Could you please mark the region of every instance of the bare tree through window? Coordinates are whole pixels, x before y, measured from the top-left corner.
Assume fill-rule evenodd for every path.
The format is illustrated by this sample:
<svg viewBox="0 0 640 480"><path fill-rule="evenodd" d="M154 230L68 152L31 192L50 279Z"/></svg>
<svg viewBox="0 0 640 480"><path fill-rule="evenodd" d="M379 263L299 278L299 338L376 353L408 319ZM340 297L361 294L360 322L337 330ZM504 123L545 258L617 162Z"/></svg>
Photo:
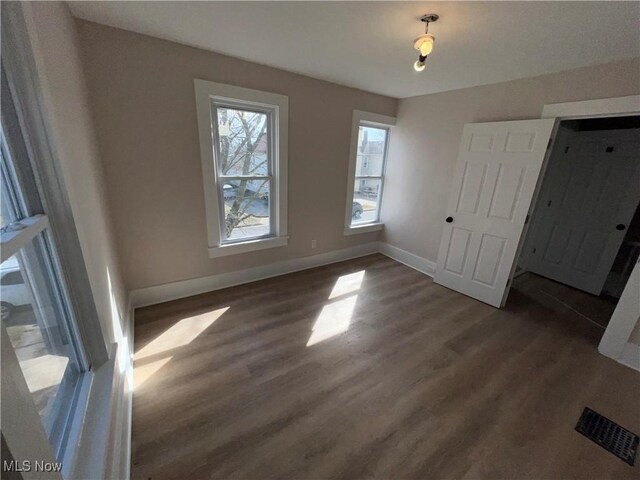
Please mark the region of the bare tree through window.
<svg viewBox="0 0 640 480"><path fill-rule="evenodd" d="M265 112L243 110L227 107L217 107L218 126L219 174L223 183L223 193L225 209L224 215L226 238L231 240L268 235L270 231L269 207L271 186L271 176L270 165L271 157L269 136L270 132L270 114Z"/></svg>

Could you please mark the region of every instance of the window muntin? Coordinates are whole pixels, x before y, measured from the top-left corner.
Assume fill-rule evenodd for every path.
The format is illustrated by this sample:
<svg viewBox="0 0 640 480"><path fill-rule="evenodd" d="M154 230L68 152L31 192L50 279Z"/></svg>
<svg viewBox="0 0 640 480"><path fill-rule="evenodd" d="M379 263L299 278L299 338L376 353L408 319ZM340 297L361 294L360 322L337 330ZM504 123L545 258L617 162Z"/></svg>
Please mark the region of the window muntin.
<svg viewBox="0 0 640 480"><path fill-rule="evenodd" d="M359 226L378 222L383 185L388 143L389 129L376 126L371 126L361 121L358 131L355 172L351 226Z"/></svg>
<svg viewBox="0 0 640 480"><path fill-rule="evenodd" d="M273 203L271 199L274 192L274 177L273 126L275 113L274 109L259 109L238 105L221 104L213 102L212 107L216 121L212 122L214 130L214 156L219 204L224 207L220 209L220 221L221 245L275 236Z"/></svg>
<svg viewBox="0 0 640 480"><path fill-rule="evenodd" d="M0 280L1 322L8 334L30 393L56 457L62 460L83 374L88 370L88 363L73 316L68 296L59 268L59 264L49 232L48 217L34 210L34 205L40 205L39 193L27 158L13 159L2 134L0 165L0 195L2 203L2 214ZM31 207L26 204L24 198L32 198Z"/></svg>

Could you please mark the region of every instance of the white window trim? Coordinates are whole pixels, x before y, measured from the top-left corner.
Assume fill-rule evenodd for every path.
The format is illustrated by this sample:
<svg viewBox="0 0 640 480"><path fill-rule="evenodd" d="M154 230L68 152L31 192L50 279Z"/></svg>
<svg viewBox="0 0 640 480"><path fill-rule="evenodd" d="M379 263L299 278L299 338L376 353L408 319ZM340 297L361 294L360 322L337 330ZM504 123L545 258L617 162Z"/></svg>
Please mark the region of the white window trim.
<svg viewBox="0 0 640 480"><path fill-rule="evenodd" d="M354 109L352 119L352 128L350 146L347 193L345 209L345 218L344 235L351 235L383 230L384 226L383 222L377 222L351 226L356 164L358 143L359 129L360 125L363 124L374 127L380 127L390 130L385 148L385 163L382 174L384 177L386 168L386 161L388 155L391 129L396 123L396 118L389 116L362 111ZM382 198L384 187L384 179L380 191L379 208L381 208Z"/></svg>
<svg viewBox="0 0 640 480"><path fill-rule="evenodd" d="M21 249L27 246L39 234L45 230L50 228L48 218L46 215L39 214L34 216L25 218L15 223L20 225L22 228L18 230L4 232L0 234L0 257L2 264Z"/></svg>
<svg viewBox="0 0 640 480"><path fill-rule="evenodd" d="M288 96L202 80L194 79L195 95L204 187L209 256L213 258L284 246L288 244L287 225L288 119ZM275 234L269 237L238 242L230 244L222 244L221 240L219 198L215 165L211 105L213 101L240 102L244 104L271 108L275 111L274 128L274 149L275 155L273 169L274 185L278 186L274 195L270 194L270 201L274 202L274 218L270 219L274 225Z"/></svg>
<svg viewBox="0 0 640 480"><path fill-rule="evenodd" d="M5 231L0 236L0 249L3 262L45 230L56 253L50 259L66 287L73 286L73 292L63 289L72 314L76 319L77 337L91 368L81 375L74 407L69 418L67 437L62 455L62 472L23 473L25 478L39 477L54 478L81 478L68 473L80 465L90 463L86 460L107 459L112 442L110 433L115 413L110 397L105 409L96 410L95 401L106 398L99 391L92 395L99 371L103 371L111 363L97 311L69 201L64 186L64 178L53 139L51 122L45 103L47 90L37 81L42 51L34 43L34 12L24 4L16 3L2 7L2 61L13 102L8 102L15 113L8 115L5 133L12 131L23 133L26 150L25 160L30 160L36 167L41 199L46 201L47 215L36 215L19 220L25 228L17 232ZM39 414L34 405L23 373L5 327L0 325L2 337L2 405L3 413L2 434L14 459L19 462L36 460L52 463L60 460L54 452L54 445L49 441ZM105 473L105 468L84 469L82 478L97 478ZM102 440L96 441L88 430L98 425ZM30 201L23 214L31 212L34 206ZM29 198L36 193L22 191ZM60 266L64 258L64 269Z"/></svg>
<svg viewBox="0 0 640 480"><path fill-rule="evenodd" d="M368 233L376 231L380 231L384 229L384 223L380 222L376 222L370 223L360 225L350 226L346 226L344 230L344 235L347 236L359 234L364 233ZM351 216L351 210L350 213Z"/></svg>

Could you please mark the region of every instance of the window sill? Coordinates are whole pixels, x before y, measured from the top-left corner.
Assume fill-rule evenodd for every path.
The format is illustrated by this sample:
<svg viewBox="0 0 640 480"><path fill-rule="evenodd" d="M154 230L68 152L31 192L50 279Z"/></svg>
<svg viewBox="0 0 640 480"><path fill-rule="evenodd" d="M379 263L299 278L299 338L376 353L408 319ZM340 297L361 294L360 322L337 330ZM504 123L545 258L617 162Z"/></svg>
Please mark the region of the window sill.
<svg viewBox="0 0 640 480"><path fill-rule="evenodd" d="M360 225L346 227L344 230L344 234L345 236L372 232L376 231L380 231L384 229L384 223L376 223Z"/></svg>
<svg viewBox="0 0 640 480"><path fill-rule="evenodd" d="M249 241L214 247L209 247L209 257L214 258L245 253L259 250L284 246L288 244L289 236L283 236L279 237L274 237Z"/></svg>
<svg viewBox="0 0 640 480"><path fill-rule="evenodd" d="M115 390L116 368L116 359L118 346L115 342L111 347L108 361L92 371L86 373L81 385L80 398L84 407L79 409L72 420L70 438L63 459L63 478L94 478L107 470L106 464L109 446L109 434L113 420L112 415Z"/></svg>

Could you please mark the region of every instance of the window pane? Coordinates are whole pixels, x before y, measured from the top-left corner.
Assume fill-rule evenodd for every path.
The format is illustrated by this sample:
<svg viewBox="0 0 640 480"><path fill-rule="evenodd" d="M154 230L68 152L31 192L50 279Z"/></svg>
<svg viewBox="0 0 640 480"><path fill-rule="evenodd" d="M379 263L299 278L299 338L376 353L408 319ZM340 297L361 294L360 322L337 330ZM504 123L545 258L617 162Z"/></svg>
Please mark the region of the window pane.
<svg viewBox="0 0 640 480"><path fill-rule="evenodd" d="M2 182L2 186L0 193L0 207L1 211L0 216L0 229L5 227L12 222L12 215L10 209L10 205L7 196L7 191L5 187L4 182Z"/></svg>
<svg viewBox="0 0 640 480"><path fill-rule="evenodd" d="M383 172L384 159L387 136L387 130L379 128L364 126L359 127L357 158L356 161L356 176L381 176Z"/></svg>
<svg viewBox="0 0 640 480"><path fill-rule="evenodd" d="M76 349L67 328L68 320L43 234L43 232L15 255L0 264L1 321L6 328L36 408L55 451L59 451L63 438L81 370Z"/></svg>
<svg viewBox="0 0 640 480"><path fill-rule="evenodd" d="M216 111L218 120L217 150L219 159L219 166L221 174L227 176L238 176L242 175L257 176L264 176L269 175L269 114L224 107L218 107Z"/></svg>
<svg viewBox="0 0 640 480"><path fill-rule="evenodd" d="M24 217L19 214L19 209L15 197L15 192L13 192L10 184L8 181L8 165L5 159L4 146L5 145L1 145L0 171L0 228L4 228L13 222Z"/></svg>
<svg viewBox="0 0 640 480"><path fill-rule="evenodd" d="M234 241L269 235L271 230L270 225L270 180L253 179L249 180L241 180L235 179L226 181L223 188L225 215L226 240Z"/></svg>
<svg viewBox="0 0 640 480"><path fill-rule="evenodd" d="M378 220L379 199L382 181L378 179L357 178L355 181L354 190L352 214L352 224L359 224L375 222Z"/></svg>

